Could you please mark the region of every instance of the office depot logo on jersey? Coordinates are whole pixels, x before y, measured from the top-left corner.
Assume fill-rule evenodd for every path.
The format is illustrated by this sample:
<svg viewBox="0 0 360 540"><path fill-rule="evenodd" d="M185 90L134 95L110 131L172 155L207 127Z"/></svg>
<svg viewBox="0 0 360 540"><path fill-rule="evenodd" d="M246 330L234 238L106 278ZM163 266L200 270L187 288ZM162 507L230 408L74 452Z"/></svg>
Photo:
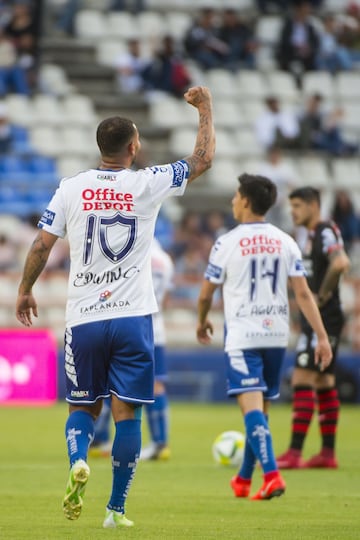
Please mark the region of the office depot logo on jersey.
<svg viewBox="0 0 360 540"><path fill-rule="evenodd" d="M269 254L281 254L281 240L264 235L260 235L255 235L251 237L247 237L241 238L239 244L241 248L241 254L243 255L268 253Z"/></svg>
<svg viewBox="0 0 360 540"><path fill-rule="evenodd" d="M103 210L119 210L132 211L134 207L133 193L116 192L114 188L98 188L95 190L88 188L83 190L82 195L83 204L82 208L84 211Z"/></svg>

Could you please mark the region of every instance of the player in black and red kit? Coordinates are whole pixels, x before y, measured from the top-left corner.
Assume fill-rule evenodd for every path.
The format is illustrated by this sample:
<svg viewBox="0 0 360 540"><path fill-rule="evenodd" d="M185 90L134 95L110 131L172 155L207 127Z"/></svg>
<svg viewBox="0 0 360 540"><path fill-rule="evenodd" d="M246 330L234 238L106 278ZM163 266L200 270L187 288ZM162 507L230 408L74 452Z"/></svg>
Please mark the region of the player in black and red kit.
<svg viewBox="0 0 360 540"><path fill-rule="evenodd" d="M293 403L292 428L290 446L286 452L277 458L278 467L283 469L312 468L337 468L338 464L335 455L335 439L338 421L340 404L337 393L334 369L337 351L344 319L339 296L339 281L341 276L349 267L349 259L345 253L340 232L335 223L321 220L320 211L320 195L318 190L311 187L302 187L291 192L289 196L294 225L307 227L308 235L303 255L309 286L317 301L325 328L328 334L333 352L332 363L322 372L314 362L315 337L312 330L303 317L301 319L301 334L298 341L296 362L292 377ZM301 455L305 439L315 410L316 404L322 441L321 452L304 462Z"/></svg>

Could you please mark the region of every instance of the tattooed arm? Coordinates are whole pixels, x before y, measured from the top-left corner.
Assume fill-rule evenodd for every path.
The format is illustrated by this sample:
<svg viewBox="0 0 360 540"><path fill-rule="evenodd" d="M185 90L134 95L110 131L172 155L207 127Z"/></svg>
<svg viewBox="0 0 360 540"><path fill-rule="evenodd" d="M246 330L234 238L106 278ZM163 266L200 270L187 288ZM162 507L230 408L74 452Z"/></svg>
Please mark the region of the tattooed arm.
<svg viewBox="0 0 360 540"><path fill-rule="evenodd" d="M40 230L31 247L26 259L22 279L19 287L18 296L16 304L16 317L24 326L32 326L32 314L36 317L38 316L37 309L37 304L32 293L32 288L37 279L44 268L51 250L58 237L43 230Z"/></svg>
<svg viewBox="0 0 360 540"><path fill-rule="evenodd" d="M215 132L213 124L212 109L212 101L209 89L205 87L199 86L188 89L184 96L187 102L197 108L199 113L199 121L198 132L193 154L183 159L188 163L190 171L189 176L188 183L191 182L211 167L212 162L215 150Z"/></svg>

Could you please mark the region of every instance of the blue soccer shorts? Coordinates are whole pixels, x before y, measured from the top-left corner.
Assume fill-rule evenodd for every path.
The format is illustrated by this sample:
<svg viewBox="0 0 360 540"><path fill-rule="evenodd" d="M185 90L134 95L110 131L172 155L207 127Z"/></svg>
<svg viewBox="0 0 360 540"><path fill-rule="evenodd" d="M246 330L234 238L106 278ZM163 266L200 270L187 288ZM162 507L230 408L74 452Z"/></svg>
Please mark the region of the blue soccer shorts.
<svg viewBox="0 0 360 540"><path fill-rule="evenodd" d="M286 349L284 348L269 348L261 349L251 349L232 351L225 354L227 373L227 392L228 396L235 396L242 393L258 391L262 392L266 400L273 400L279 397L280 389L280 379L281 369Z"/></svg>
<svg viewBox="0 0 360 540"><path fill-rule="evenodd" d="M138 404L153 402L154 371L154 352L152 320L151 316L132 317L92 322L65 329L65 363L66 385L66 399L69 403L80 404L93 404L99 399L107 397L112 393L122 401Z"/></svg>
<svg viewBox="0 0 360 540"><path fill-rule="evenodd" d="M155 380L157 380L163 382L167 380L167 371L165 353L165 347L162 345L155 345L155 359L154 368Z"/></svg>

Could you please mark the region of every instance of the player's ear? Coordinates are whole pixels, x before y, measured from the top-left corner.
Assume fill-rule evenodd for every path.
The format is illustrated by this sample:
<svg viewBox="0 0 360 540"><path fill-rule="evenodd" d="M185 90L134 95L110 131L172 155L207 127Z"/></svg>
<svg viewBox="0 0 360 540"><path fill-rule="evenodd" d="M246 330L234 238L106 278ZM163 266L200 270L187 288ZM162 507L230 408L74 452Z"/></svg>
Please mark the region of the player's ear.
<svg viewBox="0 0 360 540"><path fill-rule="evenodd" d="M136 146L134 142L130 142L128 146L128 151L131 156L134 156L136 152Z"/></svg>

